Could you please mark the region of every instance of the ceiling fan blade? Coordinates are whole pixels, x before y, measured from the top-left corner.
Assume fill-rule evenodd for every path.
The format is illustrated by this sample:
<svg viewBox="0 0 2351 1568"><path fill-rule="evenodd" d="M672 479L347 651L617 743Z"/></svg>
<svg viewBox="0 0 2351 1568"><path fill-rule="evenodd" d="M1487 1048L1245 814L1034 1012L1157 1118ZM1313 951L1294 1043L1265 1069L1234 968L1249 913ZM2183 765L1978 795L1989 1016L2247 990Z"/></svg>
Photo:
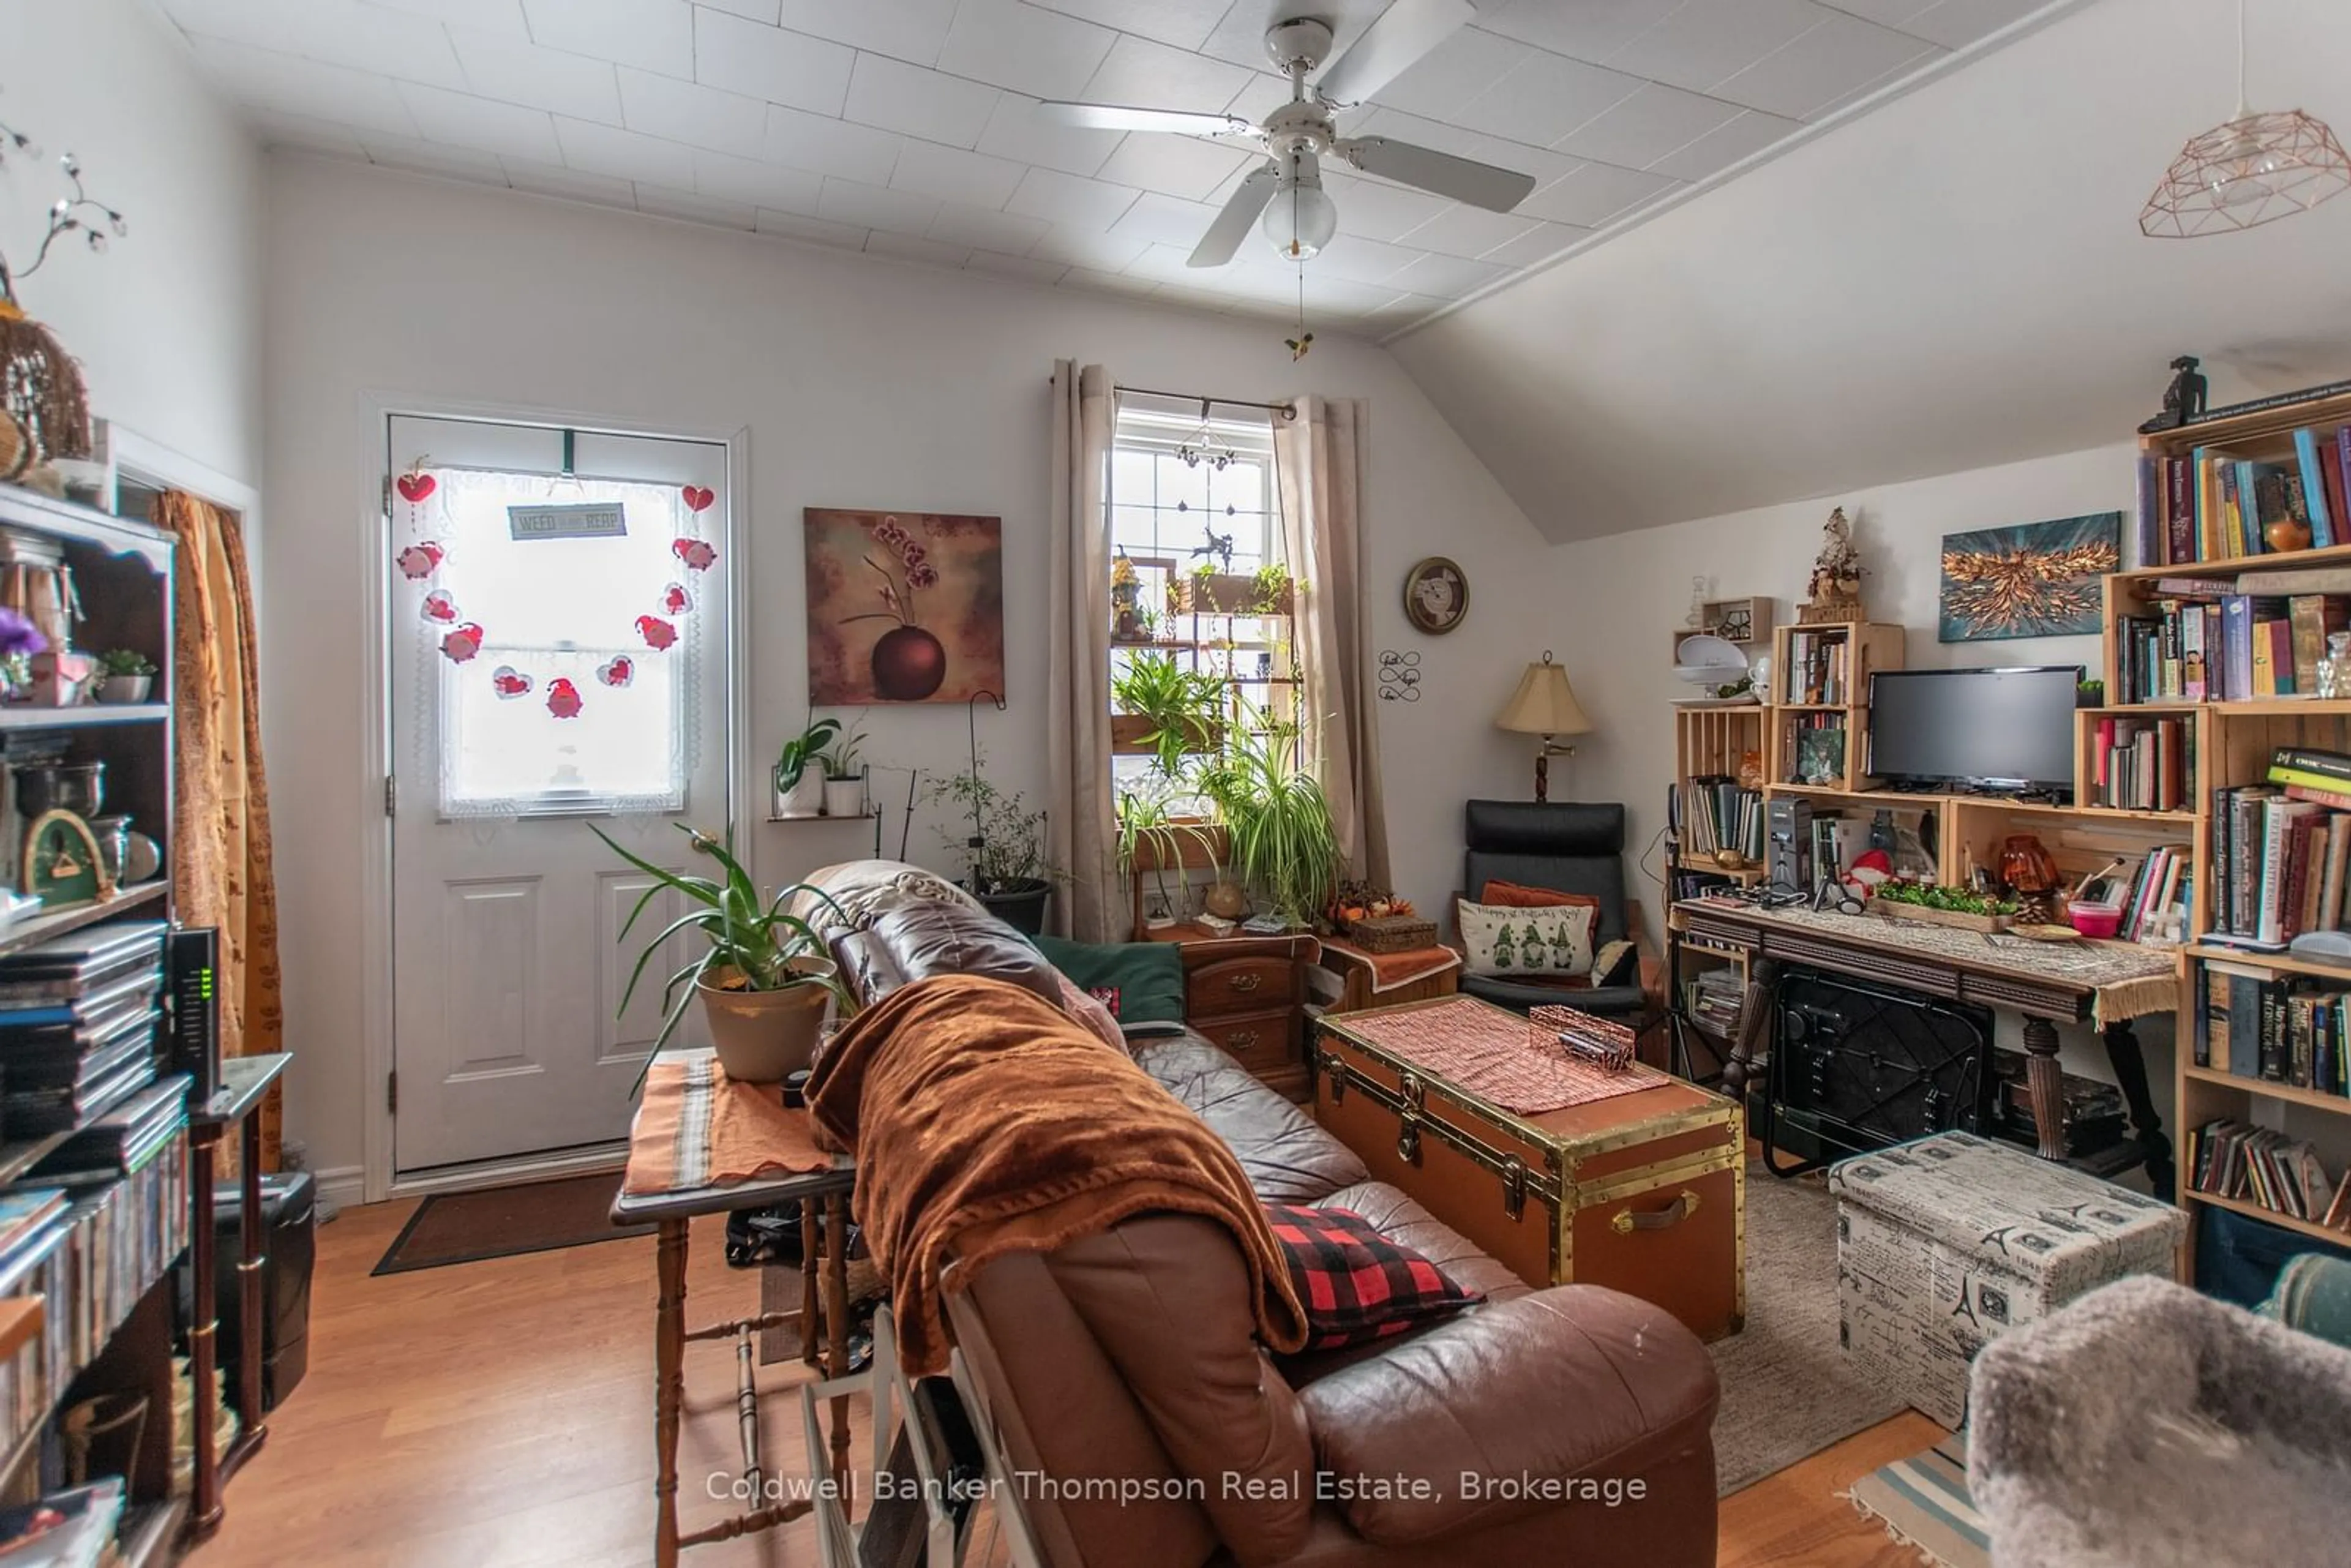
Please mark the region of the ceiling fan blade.
<svg viewBox="0 0 2351 1568"><path fill-rule="evenodd" d="M1536 180L1531 175L1380 136L1343 139L1333 149L1353 168L1491 211L1509 212L1532 192Z"/></svg>
<svg viewBox="0 0 2351 1568"><path fill-rule="evenodd" d="M1155 131L1207 136L1257 133L1257 125L1238 116L1046 99L1036 105L1031 114L1040 120L1092 130Z"/></svg>
<svg viewBox="0 0 2351 1568"><path fill-rule="evenodd" d="M1473 18L1476 13L1469 0L1397 0L1337 59L1323 70L1314 85L1322 97L1334 102L1350 104L1366 101Z"/></svg>
<svg viewBox="0 0 2351 1568"><path fill-rule="evenodd" d="M1219 267L1229 262L1272 196L1280 174L1278 166L1269 163L1253 172L1242 181L1187 259L1187 267L1195 268Z"/></svg>

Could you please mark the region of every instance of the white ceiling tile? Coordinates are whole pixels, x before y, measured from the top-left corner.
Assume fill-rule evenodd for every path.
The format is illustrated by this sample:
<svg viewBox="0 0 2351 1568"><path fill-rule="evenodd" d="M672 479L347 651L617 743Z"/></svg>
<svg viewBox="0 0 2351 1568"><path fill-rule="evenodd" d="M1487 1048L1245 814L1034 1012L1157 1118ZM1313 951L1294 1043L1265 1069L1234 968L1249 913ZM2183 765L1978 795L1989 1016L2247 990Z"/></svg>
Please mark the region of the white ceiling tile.
<svg viewBox="0 0 2351 1568"><path fill-rule="evenodd" d="M1030 0L1036 5L1186 50L1198 50L1229 7L1230 0Z"/></svg>
<svg viewBox="0 0 2351 1568"><path fill-rule="evenodd" d="M1603 63L1682 4L1682 0L1510 0L1495 8L1480 11L1477 26L1587 62Z"/></svg>
<svg viewBox="0 0 2351 1568"><path fill-rule="evenodd" d="M1114 273L1124 268L1151 246L1149 241L1136 237L1124 237L1095 231L1054 228L1029 247L1029 255L1039 259Z"/></svg>
<svg viewBox="0 0 2351 1568"><path fill-rule="evenodd" d="M866 254L883 256L953 269L961 267L971 254L969 248L915 236L876 230L869 235L863 248Z"/></svg>
<svg viewBox="0 0 2351 1568"><path fill-rule="evenodd" d="M680 190L693 189L692 151L686 147L622 129L558 115L554 120L565 165L575 169Z"/></svg>
<svg viewBox="0 0 2351 1568"><path fill-rule="evenodd" d="M1825 0L1835 8L1886 26L1903 28L1913 18L1938 4L1940 0Z"/></svg>
<svg viewBox="0 0 2351 1568"><path fill-rule="evenodd" d="M1485 133L1381 107L1342 127L1343 135L1377 135L1416 144L1458 156L1474 157L1480 143L1487 140Z"/></svg>
<svg viewBox="0 0 2351 1568"><path fill-rule="evenodd" d="M1132 133L1097 172L1104 180L1191 200L1204 199L1238 168L1263 163L1263 155L1241 148L1183 136L1155 133Z"/></svg>
<svg viewBox="0 0 2351 1568"><path fill-rule="evenodd" d="M687 78L694 77L694 7L684 0L523 0L533 40L542 46L609 61L625 61L642 68Z"/></svg>
<svg viewBox="0 0 2351 1568"><path fill-rule="evenodd" d="M1397 185L1325 170L1324 189L1337 205L1339 231L1374 239L1393 241L1431 219L1450 205L1446 198Z"/></svg>
<svg viewBox="0 0 2351 1568"><path fill-rule="evenodd" d="M1530 144L1547 147L1634 94L1644 84L1633 76L1548 53L1513 46L1517 64L1499 81L1455 111L1453 119L1464 127Z"/></svg>
<svg viewBox="0 0 2351 1568"><path fill-rule="evenodd" d="M1440 255L1426 255L1384 280L1384 284L1413 292L1456 300L1510 275L1511 269L1504 266Z"/></svg>
<svg viewBox="0 0 2351 1568"><path fill-rule="evenodd" d="M398 89L424 140L499 155L509 155L546 163L560 162L561 157L550 116L545 111L417 84L402 83Z"/></svg>
<svg viewBox="0 0 2351 1568"><path fill-rule="evenodd" d="M763 156L769 161L879 185L887 185L903 139L892 133L777 105L769 105Z"/></svg>
<svg viewBox="0 0 2351 1568"><path fill-rule="evenodd" d="M703 9L718 11L770 26L779 25L782 0L695 0Z"/></svg>
<svg viewBox="0 0 2351 1568"><path fill-rule="evenodd" d="M1001 96L977 146L980 152L1072 174L1090 176L1097 172L1123 138L1124 133L1071 128L1047 123L1035 118L1036 99L1008 92Z"/></svg>
<svg viewBox="0 0 2351 1568"><path fill-rule="evenodd" d="M815 215L822 181L821 174L756 159L734 157L699 149L693 153L694 190L705 196L805 215Z"/></svg>
<svg viewBox="0 0 2351 1568"><path fill-rule="evenodd" d="M925 235L941 205L935 198L830 176L824 180L816 214L831 222L914 235Z"/></svg>
<svg viewBox="0 0 2351 1568"><path fill-rule="evenodd" d="M1650 82L1625 99L1552 145L1553 150L1631 168L1646 168L1726 123L1742 112L1740 105Z"/></svg>
<svg viewBox="0 0 2351 1568"><path fill-rule="evenodd" d="M1196 246L1216 216L1217 209L1212 205L1181 200L1155 193L1144 193L1108 231L1113 236L1138 238L1146 242L1181 247L1186 252Z"/></svg>
<svg viewBox="0 0 2351 1568"><path fill-rule="evenodd" d="M1426 253L1342 233L1322 250L1309 265L1310 270L1343 280L1364 283L1382 283Z"/></svg>
<svg viewBox="0 0 2351 1568"><path fill-rule="evenodd" d="M528 42L454 27L449 34L474 93L580 119L618 124L622 115L614 65L538 47Z"/></svg>
<svg viewBox="0 0 2351 1568"><path fill-rule="evenodd" d="M1057 282L1069 270L1066 265L1039 260L1025 256L1014 256L981 250L973 252L965 269L1012 278L1047 284Z"/></svg>
<svg viewBox="0 0 2351 1568"><path fill-rule="evenodd" d="M1849 90L1818 108L1808 119L1808 123L1819 123L1886 88L1896 85L1953 53L1938 47L1917 60L1889 71L1874 79L1857 83Z"/></svg>
<svg viewBox="0 0 2351 1568"><path fill-rule="evenodd" d="M520 39L529 37L519 0L362 0L369 6L456 24L481 31L499 33Z"/></svg>
<svg viewBox="0 0 2351 1568"><path fill-rule="evenodd" d="M1830 18L1829 9L1810 0L1689 0L1611 58L1614 68L1692 90L1705 91Z"/></svg>
<svg viewBox="0 0 2351 1568"><path fill-rule="evenodd" d="M1531 267L1545 261L1593 231L1584 226L1546 222L1539 225L1533 232L1507 242L1486 254L1484 259L1518 268Z"/></svg>
<svg viewBox="0 0 2351 1568"><path fill-rule="evenodd" d="M1516 210L1522 214L1590 227L1597 227L1616 215L1670 189L1677 182L1659 174L1626 170L1604 163L1587 163L1570 176L1534 193Z"/></svg>
<svg viewBox="0 0 2351 1568"><path fill-rule="evenodd" d="M1426 319L1445 307L1448 302L1417 295L1400 295L1385 308L1364 313L1360 319L1366 329L1381 332L1395 330Z"/></svg>
<svg viewBox="0 0 2351 1568"><path fill-rule="evenodd" d="M1294 96L1290 84L1285 78L1261 72L1250 74L1239 91L1223 107L1224 111L1260 123L1273 111L1290 103Z"/></svg>
<svg viewBox="0 0 2351 1568"><path fill-rule="evenodd" d="M1136 37L1121 36L1077 96L1087 101L1206 112L1221 110L1248 84L1251 73L1239 67Z"/></svg>
<svg viewBox="0 0 2351 1568"><path fill-rule="evenodd" d="M238 99L287 113L413 138L418 130L390 78L221 40L196 38L191 45L203 68Z"/></svg>
<svg viewBox="0 0 2351 1568"><path fill-rule="evenodd" d="M748 97L836 117L842 109L857 52L841 45L762 25L722 13L703 12L696 24L695 80Z"/></svg>
<svg viewBox="0 0 2351 1568"><path fill-rule="evenodd" d="M1401 290L1384 284L1363 284L1333 279L1316 279L1310 277L1307 296L1307 308L1310 327L1317 315L1339 315L1352 319L1386 307L1399 298Z"/></svg>
<svg viewBox="0 0 2351 1568"><path fill-rule="evenodd" d="M1043 219L1050 224L1101 230L1109 228L1134 203L1139 193L1134 188L1061 173L1048 169L1031 168L1005 206L1007 211Z"/></svg>
<svg viewBox="0 0 2351 1568"><path fill-rule="evenodd" d="M1903 30L1947 48L1962 48L2041 8L2049 0L1941 0L1902 24Z"/></svg>
<svg viewBox="0 0 2351 1568"><path fill-rule="evenodd" d="M1465 105L1489 89L1524 60L1529 52L1525 45L1474 27L1464 27L1417 61L1374 95L1374 103L1429 118L1450 119Z"/></svg>
<svg viewBox="0 0 2351 1568"><path fill-rule="evenodd" d="M299 150L348 160L364 162L367 156L357 133L348 126L302 116L261 110L249 111L246 119L266 148Z"/></svg>
<svg viewBox="0 0 2351 1568"><path fill-rule="evenodd" d="M1431 220L1396 238L1414 247L1456 257L1474 259L1543 227L1540 221L1456 204Z"/></svg>
<svg viewBox="0 0 2351 1568"><path fill-rule="evenodd" d="M441 175L500 185L508 183L497 156L461 147L378 134L366 138L368 160L379 165L414 172Z"/></svg>
<svg viewBox="0 0 2351 1568"><path fill-rule="evenodd" d="M1126 273L1102 273L1081 267L1072 267L1061 280L1061 287L1140 297L1153 294L1160 286L1155 280Z"/></svg>
<svg viewBox="0 0 2351 1568"><path fill-rule="evenodd" d="M889 184L894 189L983 208L999 208L1010 196L1026 172L1025 166L1010 161L911 138L903 146Z"/></svg>
<svg viewBox="0 0 2351 1568"><path fill-rule="evenodd" d="M347 0L162 0L166 14L185 31L402 79L445 87L463 87L465 82L444 28L430 17Z"/></svg>
<svg viewBox="0 0 2351 1568"><path fill-rule="evenodd" d="M637 192L637 206L640 212L748 232L756 229L756 208L751 204L641 183Z"/></svg>
<svg viewBox="0 0 2351 1568"><path fill-rule="evenodd" d="M1110 30L1010 0L961 0L937 62L942 70L1040 98L1071 99L1078 97L1120 37Z"/></svg>
<svg viewBox="0 0 2351 1568"><path fill-rule="evenodd" d="M1652 172L1691 183L1705 179L1802 129L1797 122L1750 110L1706 136L1648 166Z"/></svg>
<svg viewBox="0 0 2351 1568"><path fill-rule="evenodd" d="M1905 34L1840 14L1716 87L1717 95L1749 107L1796 120L1807 119L1861 87L1904 68L1922 66L1943 50Z"/></svg>
<svg viewBox="0 0 2351 1568"><path fill-rule="evenodd" d="M1123 270L1130 276L1150 278L1158 282L1198 286L1203 277L1212 275L1213 269L1196 269L1188 267L1186 260L1193 244L1175 245L1156 242Z"/></svg>
<svg viewBox="0 0 2351 1568"><path fill-rule="evenodd" d="M858 53L848 89L844 116L849 120L967 150L976 145L1003 94L1000 89L872 53Z"/></svg>
<svg viewBox="0 0 2351 1568"><path fill-rule="evenodd" d="M624 66L618 69L625 128L693 146L747 158L759 156L764 143L766 105L755 99Z"/></svg>
<svg viewBox="0 0 2351 1568"><path fill-rule="evenodd" d="M956 0L782 0L778 22L787 28L925 66L935 66L956 9Z"/></svg>
<svg viewBox="0 0 2351 1568"><path fill-rule="evenodd" d="M1050 225L1039 219L950 202L944 203L928 231L928 238L1006 254L1022 254L1049 230Z"/></svg>
<svg viewBox="0 0 2351 1568"><path fill-rule="evenodd" d="M632 209L635 206L635 190L632 182L515 158L502 159L510 183L516 190Z"/></svg>
<svg viewBox="0 0 2351 1568"><path fill-rule="evenodd" d="M757 232L777 235L852 251L862 250L870 231L852 225L828 222L821 219L761 209L756 214Z"/></svg>

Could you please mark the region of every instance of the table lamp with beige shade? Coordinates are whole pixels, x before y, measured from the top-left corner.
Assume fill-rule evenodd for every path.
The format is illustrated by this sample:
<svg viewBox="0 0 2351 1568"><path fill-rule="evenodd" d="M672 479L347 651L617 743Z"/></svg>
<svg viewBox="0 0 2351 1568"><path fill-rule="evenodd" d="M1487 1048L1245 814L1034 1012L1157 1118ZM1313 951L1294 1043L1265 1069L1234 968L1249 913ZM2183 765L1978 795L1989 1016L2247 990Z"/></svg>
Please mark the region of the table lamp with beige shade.
<svg viewBox="0 0 2351 1568"><path fill-rule="evenodd" d="M1548 800L1548 758L1554 754L1573 756L1574 747L1556 744L1554 737L1588 734L1593 727L1577 700L1563 667L1553 662L1552 652L1546 649L1540 663L1530 663L1512 695L1496 720L1498 727L1516 733L1536 735L1541 738L1535 763L1535 800Z"/></svg>

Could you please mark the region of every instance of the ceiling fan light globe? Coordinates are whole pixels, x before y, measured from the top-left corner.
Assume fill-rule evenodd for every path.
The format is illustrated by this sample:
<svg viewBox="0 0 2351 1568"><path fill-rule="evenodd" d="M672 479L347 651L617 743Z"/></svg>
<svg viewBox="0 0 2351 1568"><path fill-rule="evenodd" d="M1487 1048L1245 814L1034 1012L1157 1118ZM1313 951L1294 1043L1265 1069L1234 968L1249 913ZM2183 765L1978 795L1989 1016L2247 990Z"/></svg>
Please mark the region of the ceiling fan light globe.
<svg viewBox="0 0 2351 1568"><path fill-rule="evenodd" d="M1262 233L1285 259L1299 261L1311 258L1329 244L1336 234L1337 214L1335 203L1316 184L1304 183L1291 178L1284 178L1266 209L1261 224Z"/></svg>

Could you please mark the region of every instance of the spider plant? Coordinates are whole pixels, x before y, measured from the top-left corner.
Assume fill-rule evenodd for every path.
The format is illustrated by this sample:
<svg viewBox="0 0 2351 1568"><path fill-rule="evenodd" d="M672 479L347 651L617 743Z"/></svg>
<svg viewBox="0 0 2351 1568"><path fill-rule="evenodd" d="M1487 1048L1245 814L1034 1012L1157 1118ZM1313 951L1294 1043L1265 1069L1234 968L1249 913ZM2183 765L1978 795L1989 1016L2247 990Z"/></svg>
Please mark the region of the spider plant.
<svg viewBox="0 0 2351 1568"><path fill-rule="evenodd" d="M1222 750L1199 773L1196 788L1212 803L1228 831L1229 865L1244 885L1262 894L1277 914L1293 924L1306 924L1326 905L1344 863L1327 800L1320 782L1296 764L1299 726L1274 718L1243 698L1236 722L1228 728Z"/></svg>
<svg viewBox="0 0 2351 1568"><path fill-rule="evenodd" d="M1130 655L1125 669L1113 679L1113 697L1120 713L1149 720L1154 727L1141 739L1154 747L1154 768L1161 777L1173 779L1181 772L1186 756L1213 745L1226 688L1222 678L1182 667L1173 653L1142 653Z"/></svg>
<svg viewBox="0 0 2351 1568"><path fill-rule="evenodd" d="M1152 773L1132 788L1123 788L1116 793L1117 864L1123 876L1138 876L1144 869L1140 854L1147 847L1151 852L1151 870L1160 898L1172 911L1176 905L1167 879L1170 869L1176 869L1180 885L1188 846L1197 846L1213 878L1222 879L1219 835L1216 824L1196 820L1179 820L1179 809L1196 805L1196 798L1188 781L1176 775Z"/></svg>

